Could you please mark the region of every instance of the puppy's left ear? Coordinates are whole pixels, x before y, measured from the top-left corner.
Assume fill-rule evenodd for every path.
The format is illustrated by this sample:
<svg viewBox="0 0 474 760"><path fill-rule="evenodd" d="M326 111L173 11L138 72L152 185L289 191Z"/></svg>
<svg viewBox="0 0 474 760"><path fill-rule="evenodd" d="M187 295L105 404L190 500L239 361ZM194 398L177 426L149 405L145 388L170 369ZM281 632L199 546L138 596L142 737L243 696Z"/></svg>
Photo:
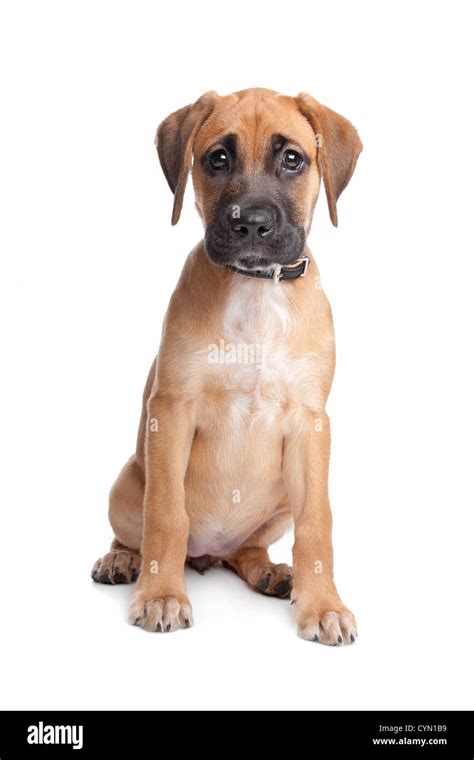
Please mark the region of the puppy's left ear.
<svg viewBox="0 0 474 760"><path fill-rule="evenodd" d="M155 143L162 168L169 185L175 196L172 217L173 226L179 221L188 175L191 169L192 161L193 145L196 134L212 112L215 102L218 97L217 93L210 91L201 96L195 103L182 108L168 116L159 126L156 133Z"/></svg>
<svg viewBox="0 0 474 760"><path fill-rule="evenodd" d="M334 226L338 225L336 202L350 180L354 171L358 157L363 147L356 129L347 119L318 102L307 93L300 93L296 99L299 109L312 126L318 140L318 166L324 182L331 220Z"/></svg>

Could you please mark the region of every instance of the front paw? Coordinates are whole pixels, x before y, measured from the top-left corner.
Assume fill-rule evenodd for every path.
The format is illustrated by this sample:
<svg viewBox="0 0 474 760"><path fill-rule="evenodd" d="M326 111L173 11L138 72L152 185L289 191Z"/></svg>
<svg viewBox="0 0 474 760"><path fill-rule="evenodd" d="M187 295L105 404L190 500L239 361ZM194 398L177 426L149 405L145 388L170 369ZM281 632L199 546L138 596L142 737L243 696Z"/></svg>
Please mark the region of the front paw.
<svg viewBox="0 0 474 760"><path fill-rule="evenodd" d="M332 601L325 604L298 604L298 599L295 600L298 634L301 638L333 646L353 643L358 635L356 623L354 615L340 603Z"/></svg>
<svg viewBox="0 0 474 760"><path fill-rule="evenodd" d="M129 623L140 627L148 631L165 633L175 631L181 628L189 628L193 622L191 605L187 597L181 593L174 596L152 596L142 591L136 591L133 596L129 612Z"/></svg>

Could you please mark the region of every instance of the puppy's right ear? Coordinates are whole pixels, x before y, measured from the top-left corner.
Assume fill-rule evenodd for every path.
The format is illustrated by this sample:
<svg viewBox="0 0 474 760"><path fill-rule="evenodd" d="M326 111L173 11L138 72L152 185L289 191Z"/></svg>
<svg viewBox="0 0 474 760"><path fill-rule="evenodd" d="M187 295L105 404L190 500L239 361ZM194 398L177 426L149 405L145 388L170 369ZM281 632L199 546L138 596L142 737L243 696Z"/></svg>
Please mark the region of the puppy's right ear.
<svg viewBox="0 0 474 760"><path fill-rule="evenodd" d="M196 134L210 115L218 96L216 92L210 91L201 96L195 103L182 108L168 116L159 126L156 133L155 143L162 168L169 185L175 197L172 216L172 225L176 224L180 217L187 179L192 165L193 145Z"/></svg>

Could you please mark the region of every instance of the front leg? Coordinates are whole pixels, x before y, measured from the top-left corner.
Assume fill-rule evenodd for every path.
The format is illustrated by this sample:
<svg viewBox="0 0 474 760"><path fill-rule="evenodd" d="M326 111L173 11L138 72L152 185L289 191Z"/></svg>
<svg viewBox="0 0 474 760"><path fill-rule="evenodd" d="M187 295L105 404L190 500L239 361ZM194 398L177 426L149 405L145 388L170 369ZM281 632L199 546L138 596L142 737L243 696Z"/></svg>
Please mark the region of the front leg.
<svg viewBox="0 0 474 760"><path fill-rule="evenodd" d="M285 480L291 505L294 513L295 531L295 541L293 549L293 568L294 578L292 598L295 608L298 632L302 638L332 645L352 643L357 635L355 618L342 602L337 591L333 577L332 522L328 493L328 473L330 446L330 428L328 415L320 413L316 419L309 414L303 425L285 439L284 457L283 462Z"/></svg>
<svg viewBox="0 0 474 760"><path fill-rule="evenodd" d="M148 415L145 444L145 471L144 520L142 546L142 568L132 600L129 615L129 622L150 631L166 632L188 627L192 624L192 609L186 593L184 571L189 531L189 520L185 508L184 480L195 430L193 404L179 404L174 400L154 394L148 403Z"/></svg>

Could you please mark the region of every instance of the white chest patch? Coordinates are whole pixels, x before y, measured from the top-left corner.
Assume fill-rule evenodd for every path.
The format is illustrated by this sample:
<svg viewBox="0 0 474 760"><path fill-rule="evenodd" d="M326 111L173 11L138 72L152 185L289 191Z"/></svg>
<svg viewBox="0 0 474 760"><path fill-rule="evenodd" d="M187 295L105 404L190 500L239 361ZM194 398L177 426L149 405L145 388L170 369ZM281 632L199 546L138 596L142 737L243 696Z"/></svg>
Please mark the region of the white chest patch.
<svg viewBox="0 0 474 760"><path fill-rule="evenodd" d="M283 284L275 284L270 280L258 280L246 279L243 275L235 274L223 320L224 331L226 339L230 341L252 340L269 345L277 341L281 344L291 328L291 316L288 306L288 298Z"/></svg>
<svg viewBox="0 0 474 760"><path fill-rule="evenodd" d="M289 297L284 284L275 284L270 280L254 280L235 273L219 329L215 332L215 341L199 354L201 372L204 368L203 391L199 407L198 422L202 429L209 427L227 428L226 435L238 438L254 433L265 434L290 412L294 413L297 409L313 411L323 408L319 379L323 365L315 352L295 357L291 350L292 331L295 326Z"/></svg>
<svg viewBox="0 0 474 760"><path fill-rule="evenodd" d="M253 281L236 274L223 318L224 348L231 351L230 361L223 373L223 380L227 389L232 391L229 410L234 426L245 428L250 418L255 423L266 427L273 424L285 401L290 366L286 356L285 340L292 326L292 321L287 296L282 285L264 280Z"/></svg>
<svg viewBox="0 0 474 760"><path fill-rule="evenodd" d="M314 401L315 354L308 355L297 358L289 356L289 337L294 324L289 299L284 284L275 284L271 281L247 279L241 275L235 274L222 322L222 333L217 344L213 345L213 355L208 354L208 359L213 365L212 378L223 391L230 392L227 397L227 404L234 424L244 421L251 414L253 421L272 424L276 416L298 397L303 402L310 384Z"/></svg>

